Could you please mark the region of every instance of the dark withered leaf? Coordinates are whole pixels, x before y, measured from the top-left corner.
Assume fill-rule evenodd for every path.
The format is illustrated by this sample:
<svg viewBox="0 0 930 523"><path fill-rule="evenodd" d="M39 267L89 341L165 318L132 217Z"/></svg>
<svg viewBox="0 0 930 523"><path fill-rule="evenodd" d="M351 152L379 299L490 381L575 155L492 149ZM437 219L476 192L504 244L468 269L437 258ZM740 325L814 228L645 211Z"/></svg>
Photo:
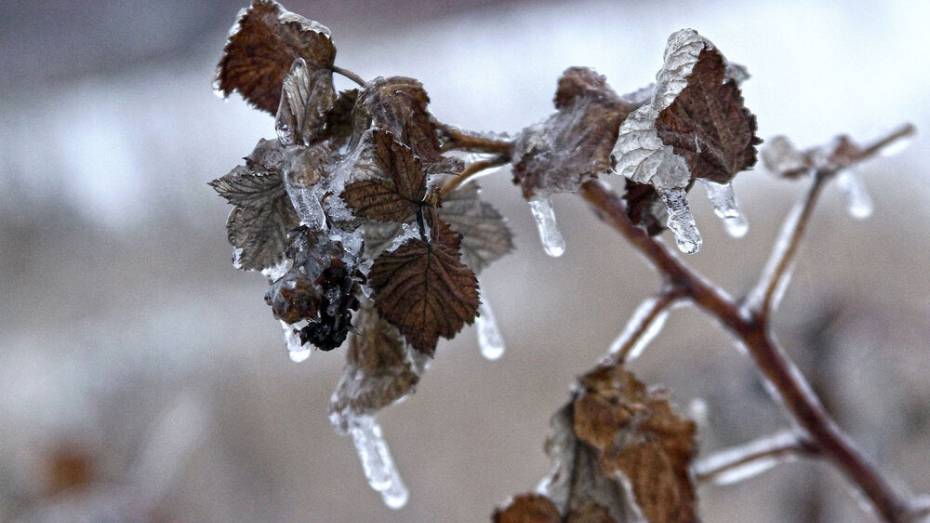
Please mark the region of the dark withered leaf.
<svg viewBox="0 0 930 523"><path fill-rule="evenodd" d="M505 508L496 510L492 518L493 523L561 523L562 519L558 510L554 503L543 495L528 493L514 497Z"/></svg>
<svg viewBox="0 0 930 523"><path fill-rule="evenodd" d="M235 90L256 107L272 114L278 109L282 83L296 58L303 58L310 69L330 69L334 62L336 50L332 43L329 30L320 24L288 11L272 0L253 0L252 4L240 13L239 19L231 31L217 70L216 86L226 97Z"/></svg>
<svg viewBox="0 0 930 523"><path fill-rule="evenodd" d="M749 168L755 164L757 155L755 145L762 142L756 135L756 117L745 107L740 90L735 80L726 78L726 63L720 52L714 48L705 46L687 79L687 85L668 107L661 111L655 123L657 133L662 142L673 147L674 152L686 160L693 178L703 178L718 183L727 183L739 172Z"/></svg>
<svg viewBox="0 0 930 523"><path fill-rule="evenodd" d="M619 367L598 367L582 377L573 406L575 435L582 441L598 451L601 468L606 471L621 473L630 482L637 506L650 523L692 523L698 521L695 493L689 470L696 451L694 423L675 412L665 391L648 389L631 373Z"/></svg>
<svg viewBox="0 0 930 523"><path fill-rule="evenodd" d="M441 206L438 211L439 217L462 236L461 248L463 261L477 273L481 271L493 262L512 251L514 246L511 232L503 216L490 204L480 200L478 184L471 183L444 196Z"/></svg>
<svg viewBox="0 0 930 523"><path fill-rule="evenodd" d="M414 349L428 355L433 355L439 337L452 338L466 323L471 324L476 316L479 303L477 279L473 271L460 261L460 237L437 218L433 223L433 240L428 243L420 239L410 239L394 250L383 253L376 259L369 273L369 282L375 293L375 303L382 316L398 328Z"/></svg>
<svg viewBox="0 0 930 523"><path fill-rule="evenodd" d="M265 301L272 309L274 317L289 324L295 323L301 320L316 317L321 298L320 290L309 277L299 270L292 270L273 283L265 295Z"/></svg>
<svg viewBox="0 0 930 523"><path fill-rule="evenodd" d="M415 79L402 77L378 78L359 94L359 110L356 133L373 126L391 132L398 141L410 147L415 155L422 161L428 173L451 172L459 163L442 156L437 128L433 118L427 109L429 98L421 83Z"/></svg>
<svg viewBox="0 0 930 523"><path fill-rule="evenodd" d="M328 351L338 348L345 340L351 327L351 315L353 310L358 310L360 304L357 297L361 290L359 283L360 275L352 268L348 266L339 257L333 257L329 266L324 269L316 281L320 288L322 298L319 307L319 317L312 320L300 331L301 343L309 343L324 351Z"/></svg>
<svg viewBox="0 0 930 523"><path fill-rule="evenodd" d="M341 197L357 217L386 222L405 222L416 214L426 194L426 176L419 161L410 148L398 142L390 132L376 129L371 134L375 177L356 181L346 185Z"/></svg>
<svg viewBox="0 0 930 523"><path fill-rule="evenodd" d="M361 307L355 318L354 330L350 335L344 374L329 405L330 412L341 415L347 413L358 415L375 413L411 392L420 379L408 354L408 350L402 336L394 326L382 319L371 304Z"/></svg>
<svg viewBox="0 0 930 523"><path fill-rule="evenodd" d="M303 58L297 58L283 82L275 126L279 141L283 145L309 145L320 136L326 123L329 111L334 107L336 97L332 77L332 71L328 69L310 70Z"/></svg>
<svg viewBox="0 0 930 523"><path fill-rule="evenodd" d="M625 187L623 198L626 204L627 215L634 224L643 228L652 236L660 234L665 228L664 223L667 216L666 208L659 195L652 185L635 182L628 178L624 178L625 182Z"/></svg>
<svg viewBox="0 0 930 523"><path fill-rule="evenodd" d="M327 114L324 132L325 136L336 143L341 143L347 140L350 136L352 132L352 118L353 110L357 101L359 93L358 89L351 89L340 92L334 103L333 107Z"/></svg>
<svg viewBox="0 0 930 523"><path fill-rule="evenodd" d="M565 71L559 81L558 89L554 100L557 112L543 122L524 129L515 143L513 173L515 182L521 186L524 197L529 199L538 193L544 195L554 192L575 191L585 181L611 169L611 153L618 136L619 126L634 107L621 100L607 84L605 78L588 68L574 67Z"/></svg>
<svg viewBox="0 0 930 523"><path fill-rule="evenodd" d="M274 265L281 261L287 246L287 231L298 225L299 220L286 193L280 174L276 172L254 172L240 165L223 177L209 183L223 197L234 206L227 220L228 241L235 247L234 264L237 268L248 270L260 270Z"/></svg>

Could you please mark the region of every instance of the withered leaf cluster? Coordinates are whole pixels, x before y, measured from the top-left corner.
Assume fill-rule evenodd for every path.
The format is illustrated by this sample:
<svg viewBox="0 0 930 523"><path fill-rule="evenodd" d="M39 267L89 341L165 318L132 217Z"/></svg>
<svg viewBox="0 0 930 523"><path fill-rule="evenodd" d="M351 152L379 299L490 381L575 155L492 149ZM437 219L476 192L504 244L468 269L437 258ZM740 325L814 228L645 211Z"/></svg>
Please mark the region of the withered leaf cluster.
<svg viewBox="0 0 930 523"><path fill-rule="evenodd" d="M507 507L494 513L496 523L534 521L625 523L644 519L650 523L692 523L698 521L695 493L689 470L696 451L695 424L676 412L664 390L648 388L631 373L619 366L601 366L581 377L572 401L553 417L553 432L546 446L555 464L540 494L519 496Z"/></svg>
<svg viewBox="0 0 930 523"><path fill-rule="evenodd" d="M339 346L350 335L351 353L348 368L374 382L389 376L399 390L408 390L416 380L395 368L409 347L422 355L433 356L439 337L450 338L475 319L480 301L476 272L512 249L511 235L501 215L481 199L473 186L442 196L433 188L438 181L458 174L464 163L440 149L439 125L428 110L429 97L420 82L405 77L377 78L354 90L336 93L332 80L336 50L327 27L290 12L271 0L255 0L239 15L218 67L216 86L225 96L235 91L259 109L275 114L276 140L261 140L244 164L211 184L233 207L227 226L238 268L263 271L272 282L265 298L276 318L299 330L300 340L327 351ZM343 398L355 412L383 405L361 393ZM397 395L389 394L379 402L392 401Z"/></svg>

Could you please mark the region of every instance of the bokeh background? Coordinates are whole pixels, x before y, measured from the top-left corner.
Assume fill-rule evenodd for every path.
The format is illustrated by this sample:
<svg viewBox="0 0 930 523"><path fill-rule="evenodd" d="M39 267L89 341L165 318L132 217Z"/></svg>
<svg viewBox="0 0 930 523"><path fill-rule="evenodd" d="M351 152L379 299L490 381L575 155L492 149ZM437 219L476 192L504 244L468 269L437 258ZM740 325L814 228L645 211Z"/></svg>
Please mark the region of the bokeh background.
<svg viewBox="0 0 930 523"><path fill-rule="evenodd" d="M326 416L327 400L341 373L343 352L318 353L300 365L288 361L277 324L263 302L264 278L232 269L223 226L228 208L205 183L234 167L260 137L273 137L273 119L250 109L236 95L224 103L210 91L214 67L241 1L5 0L0 15L0 521L332 522L483 521L510 495L532 489L549 466L542 449L550 415L567 399L570 382L604 352L638 302L656 289L657 278L636 254L571 195L554 198L569 250L558 260L544 256L526 206L504 172L484 179L485 196L509 217L519 250L482 275L483 289L495 309L509 349L498 363L480 358L473 328L442 346L413 398L379 416L412 497L405 509L390 512L367 486L349 440L333 433ZM764 137L787 133L800 147L821 143L841 131L866 141L907 120L930 131L927 2L631 1L525 2L400 0L392 2L291 0L285 6L330 26L339 52L337 63L367 77L402 73L423 80L438 118L467 128L513 132L548 115L558 74L569 65L593 65L622 94L649 83L658 69L668 33L694 26L753 74L742 90ZM840 191L828 189L818 210L778 317L777 332L842 424L894 480L918 493L930 491L930 200L927 134L921 134L902 155L870 161L861 171L875 201L875 214L864 222L848 218ZM719 328L693 309L679 309L633 369L645 379L670 385L680 406L705 413L701 437L704 451L739 443L786 426L748 364ZM706 522L870 522L833 470L815 463L793 463L733 487L701 487L701 507ZM739 176L735 186L752 228L744 240L728 239L700 192L693 199L706 248L688 262L736 294L748 288L763 264L780 220L803 187L757 171Z"/></svg>

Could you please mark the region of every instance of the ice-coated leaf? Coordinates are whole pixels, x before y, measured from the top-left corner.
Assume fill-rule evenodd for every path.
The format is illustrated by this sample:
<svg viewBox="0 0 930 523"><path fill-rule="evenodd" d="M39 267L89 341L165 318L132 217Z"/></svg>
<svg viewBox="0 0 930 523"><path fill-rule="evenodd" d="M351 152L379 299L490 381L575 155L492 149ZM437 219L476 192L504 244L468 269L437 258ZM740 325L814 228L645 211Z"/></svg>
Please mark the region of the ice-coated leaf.
<svg viewBox="0 0 930 523"><path fill-rule="evenodd" d="M298 270L291 270L278 280L274 281L265 296L266 303L271 306L274 316L287 324L292 324L304 319L312 318L317 315L321 297L321 291L306 274Z"/></svg>
<svg viewBox="0 0 930 523"><path fill-rule="evenodd" d="M351 136L352 130L352 118L353 110L358 99L359 92L358 89L351 89L339 93L335 100L332 108L327 114L325 128L325 133L334 143L340 143L346 140Z"/></svg>
<svg viewBox="0 0 930 523"><path fill-rule="evenodd" d="M648 183L658 190L681 189L689 186L695 178L704 178L719 183L729 182L736 173L752 166L756 159L755 145L761 142L755 135L755 117L745 108L738 86L738 78L727 76L725 59L712 43L693 30L683 29L670 36L651 102L640 107L623 122L614 152L617 162L616 171L637 183Z"/></svg>
<svg viewBox="0 0 930 523"><path fill-rule="evenodd" d="M279 141L284 145L309 145L320 135L324 128L329 111L334 107L336 96L332 78L332 71L328 69L309 70L304 59L298 57L294 62L289 73L284 80L275 125Z"/></svg>
<svg viewBox="0 0 930 523"><path fill-rule="evenodd" d="M696 498L689 468L696 452L694 423L677 413L671 406L667 393L662 390L650 390L631 373L619 367L599 367L581 378L579 390L573 404L573 427L575 435L582 441L598 451L600 464L603 470L619 473L629 484L640 512L651 523L691 523L697 521Z"/></svg>
<svg viewBox="0 0 930 523"><path fill-rule="evenodd" d="M760 152L762 162L766 169L779 176L787 178L796 178L810 171L811 167L811 158L807 154L800 152L786 136L776 136L767 140Z"/></svg>
<svg viewBox="0 0 930 523"><path fill-rule="evenodd" d="M543 197L555 192L575 191L585 181L611 169L611 152L616 141L620 124L632 109L631 105L621 100L607 84L605 78L588 68L574 67L566 70L560 79L554 101L557 112L543 122L524 129L515 143L513 169L514 181L521 186L524 198Z"/></svg>
<svg viewBox="0 0 930 523"><path fill-rule="evenodd" d="M247 270L259 270L272 267L282 260L287 246L287 231L298 225L299 220L291 204L279 173L254 171L244 166L238 166L226 175L209 183L219 194L234 206L227 220L228 241L235 247L234 266Z"/></svg>
<svg viewBox="0 0 930 523"><path fill-rule="evenodd" d="M511 500L505 508L495 510L492 519L493 523L562 523L562 519L558 509L553 502L544 496L537 494L528 493L517 496Z"/></svg>
<svg viewBox="0 0 930 523"><path fill-rule="evenodd" d="M477 273L481 271L493 262L512 251L514 246L511 232L503 216L490 204L480 200L478 184L471 183L446 195L438 212L440 218L463 236L461 246L463 261Z"/></svg>
<svg viewBox="0 0 930 523"><path fill-rule="evenodd" d="M433 355L439 337L452 338L466 323L471 325L477 313L479 302L477 279L473 271L460 261L460 237L436 218L433 223L432 239L429 243L417 238L407 240L396 249L382 253L375 261L368 275L378 310L384 318L397 327L414 349L428 355Z"/></svg>
<svg viewBox="0 0 930 523"><path fill-rule="evenodd" d="M653 236L660 234L664 229L664 225L668 217L666 209L658 193L650 184L638 183L626 177L623 198L626 203L627 214L633 223L645 229L647 233Z"/></svg>
<svg viewBox="0 0 930 523"><path fill-rule="evenodd" d="M437 129L433 119L427 108L429 102L429 98L421 83L414 79L402 77L376 78L359 95L358 106L360 110L356 116L355 129L356 134L371 127L387 130L401 143L407 145L422 162L428 173L451 172L457 170L459 162L442 156Z"/></svg>
<svg viewBox="0 0 930 523"><path fill-rule="evenodd" d="M664 143L673 147L675 153L686 159L693 178L706 179L719 184L728 183L738 173L753 166L756 161L756 145L762 142L756 136L756 118L745 106L736 80L726 80L726 63L721 53L706 43L687 78L687 85L667 108L661 111L655 124L659 137Z"/></svg>
<svg viewBox="0 0 930 523"><path fill-rule="evenodd" d="M272 0L253 0L250 6L242 10L235 25L231 28L229 38L218 66L215 88L226 97L235 90L256 107L272 114L278 109L283 81L297 58L303 58L310 70L330 69L334 62L336 50L332 43L329 29L318 23L288 11Z"/></svg>
<svg viewBox="0 0 930 523"><path fill-rule="evenodd" d="M373 153L371 161L375 163L372 169L367 170L375 174L373 177L354 181L346 185L341 197L356 216L376 221L402 223L414 216L420 207L426 194L426 176L419 161L408 146L398 143L390 132L375 129L371 134Z"/></svg>
<svg viewBox="0 0 930 523"><path fill-rule="evenodd" d="M341 430L347 430L346 421L350 416L371 415L411 392L420 378L402 336L395 327L383 319L372 306L364 306L357 314L354 323L354 330L350 337L344 374L332 397L329 408L332 422Z"/></svg>

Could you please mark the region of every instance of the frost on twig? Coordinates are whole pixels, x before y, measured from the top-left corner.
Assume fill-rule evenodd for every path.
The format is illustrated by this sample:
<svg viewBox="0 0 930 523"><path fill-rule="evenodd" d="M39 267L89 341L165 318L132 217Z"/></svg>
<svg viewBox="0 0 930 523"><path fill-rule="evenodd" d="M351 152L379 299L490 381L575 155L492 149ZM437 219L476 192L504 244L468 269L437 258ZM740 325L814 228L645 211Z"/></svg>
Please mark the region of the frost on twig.
<svg viewBox="0 0 930 523"><path fill-rule="evenodd" d="M756 159L755 117L743 106L738 84L744 77L737 69L727 68L726 60L709 41L690 28L671 34L666 48L664 65L657 74L657 81L651 100L634 111L622 123L614 152L617 162L614 170L636 184L649 184L655 191L649 195L653 201L661 198L668 210L667 225L675 235L680 249L689 254L700 250L701 238L684 195L696 179L727 185L737 173L752 166ZM643 218L644 203L635 206L639 212L637 223L649 226ZM716 205L720 212L733 213L735 205L722 209Z"/></svg>
<svg viewBox="0 0 930 523"><path fill-rule="evenodd" d="M547 450L553 460L553 468L537 489L540 496L545 496L557 510L561 518L551 521L611 521L617 523L647 522L652 523L683 523L696 521L696 500L689 470L695 451L695 425L673 409L665 390L648 388L620 366L600 366L580 378L573 400L555 415ZM497 522L519 521L520 511L532 508L551 511L548 504L532 497L518 497L514 505L497 512Z"/></svg>
<svg viewBox="0 0 930 523"><path fill-rule="evenodd" d="M799 457L816 454L816 448L792 431L784 431L737 447L719 451L697 461L692 468L697 482L711 482L718 485L726 485L736 483L760 474L780 464L795 460Z"/></svg>
<svg viewBox="0 0 930 523"><path fill-rule="evenodd" d="M605 362L614 362L627 363L636 359L648 345L661 331L667 318L669 311L680 297L681 293L674 290L669 290L646 300L639 305L621 332L610 346Z"/></svg>

